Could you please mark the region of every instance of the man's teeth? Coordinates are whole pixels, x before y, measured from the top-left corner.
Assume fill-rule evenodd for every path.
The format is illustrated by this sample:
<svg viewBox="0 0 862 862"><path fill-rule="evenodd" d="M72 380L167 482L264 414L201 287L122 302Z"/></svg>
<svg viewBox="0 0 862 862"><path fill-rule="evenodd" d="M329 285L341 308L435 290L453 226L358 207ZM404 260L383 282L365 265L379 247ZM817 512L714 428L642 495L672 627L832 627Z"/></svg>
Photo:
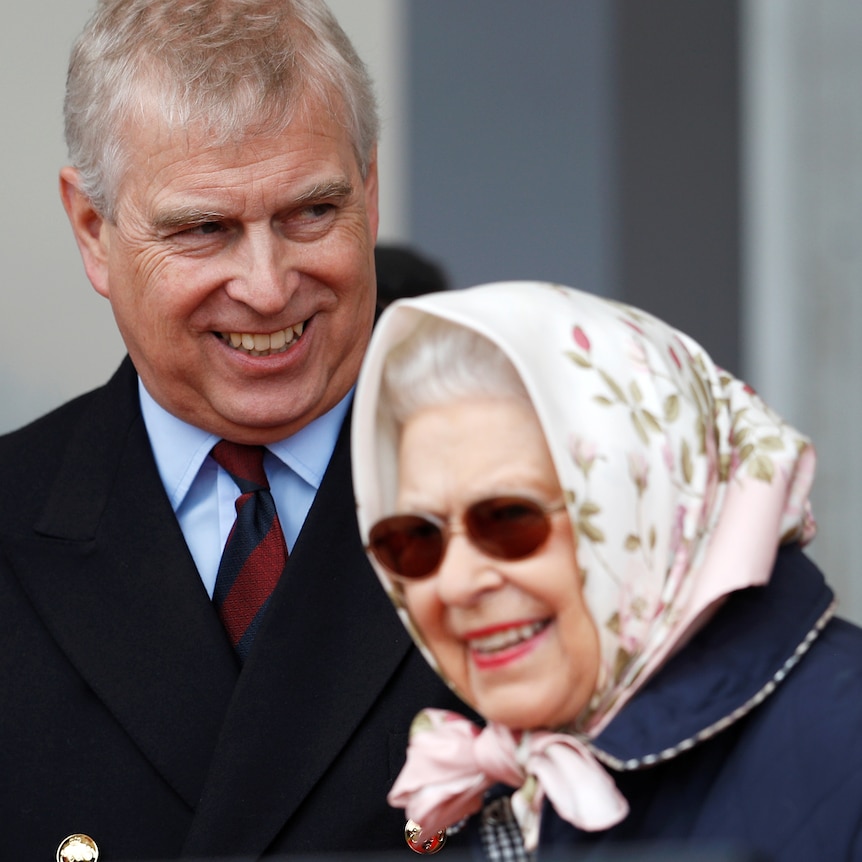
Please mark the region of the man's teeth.
<svg viewBox="0 0 862 862"><path fill-rule="evenodd" d="M507 649L531 638L540 632L547 625L545 621L534 622L496 632L484 637L473 638L469 642L470 648L479 652L490 653Z"/></svg>
<svg viewBox="0 0 862 862"><path fill-rule="evenodd" d="M222 339L236 349L242 350L254 356L263 356L275 354L285 351L301 336L304 328L304 323L300 323L270 334L256 334L234 332L221 334Z"/></svg>

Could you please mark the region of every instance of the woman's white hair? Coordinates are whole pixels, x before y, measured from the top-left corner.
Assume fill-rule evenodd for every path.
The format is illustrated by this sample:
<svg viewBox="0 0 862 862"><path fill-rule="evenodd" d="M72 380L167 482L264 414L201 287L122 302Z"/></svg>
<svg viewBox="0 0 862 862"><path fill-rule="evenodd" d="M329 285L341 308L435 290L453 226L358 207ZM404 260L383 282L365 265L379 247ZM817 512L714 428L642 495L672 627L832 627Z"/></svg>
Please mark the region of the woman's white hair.
<svg viewBox="0 0 862 862"><path fill-rule="evenodd" d="M133 118L160 116L170 129L200 128L215 144L238 140L252 132L282 132L298 110L323 107L339 119L350 137L363 178L367 173L379 132L377 107L370 76L346 35L322 0L102 0L72 49L68 74L64 111L66 140L71 162L80 171L84 191L102 215L114 221L117 191L133 141L123 138L128 121Z"/></svg>
<svg viewBox="0 0 862 862"><path fill-rule="evenodd" d="M529 400L525 387L517 371L499 347L475 331L440 318L425 317L411 334L388 354L384 367L380 406L381 412L389 414L399 428L413 414L425 408L440 406L459 400L495 397L515 397Z"/></svg>

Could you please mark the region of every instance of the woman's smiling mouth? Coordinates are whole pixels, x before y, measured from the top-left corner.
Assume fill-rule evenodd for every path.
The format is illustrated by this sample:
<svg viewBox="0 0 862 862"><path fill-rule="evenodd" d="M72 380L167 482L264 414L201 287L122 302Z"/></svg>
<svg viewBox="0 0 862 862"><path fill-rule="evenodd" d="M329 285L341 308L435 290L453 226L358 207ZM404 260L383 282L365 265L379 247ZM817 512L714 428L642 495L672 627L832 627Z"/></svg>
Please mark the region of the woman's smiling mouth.
<svg viewBox="0 0 862 862"><path fill-rule="evenodd" d="M467 638L467 644L471 651L483 655L493 655L515 647L533 638L549 625L550 620L538 620L530 622L511 626L493 631L487 634L474 635Z"/></svg>

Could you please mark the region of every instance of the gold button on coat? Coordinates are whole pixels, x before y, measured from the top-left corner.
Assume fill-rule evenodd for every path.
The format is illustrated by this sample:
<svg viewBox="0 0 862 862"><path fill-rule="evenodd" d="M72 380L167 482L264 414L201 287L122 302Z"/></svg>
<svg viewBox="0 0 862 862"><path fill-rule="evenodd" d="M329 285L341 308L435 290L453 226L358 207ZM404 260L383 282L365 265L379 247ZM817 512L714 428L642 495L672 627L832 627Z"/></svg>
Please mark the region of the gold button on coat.
<svg viewBox="0 0 862 862"><path fill-rule="evenodd" d="M431 855L440 851L443 847L446 841L446 830L441 830L427 838L421 835L421 826L412 820L408 820L405 826L405 839L409 847L415 852L422 855Z"/></svg>
<svg viewBox="0 0 862 862"><path fill-rule="evenodd" d="M84 834L73 834L64 839L60 844L56 854L56 862L97 862L99 855L98 847L93 839Z"/></svg>

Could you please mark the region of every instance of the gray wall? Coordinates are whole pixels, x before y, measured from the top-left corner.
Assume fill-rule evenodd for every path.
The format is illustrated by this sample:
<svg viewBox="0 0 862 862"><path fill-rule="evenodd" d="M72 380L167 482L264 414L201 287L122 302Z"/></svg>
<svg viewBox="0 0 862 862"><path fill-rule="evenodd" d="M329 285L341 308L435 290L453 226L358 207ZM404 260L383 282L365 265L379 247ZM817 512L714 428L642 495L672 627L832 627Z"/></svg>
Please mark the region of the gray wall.
<svg viewBox="0 0 862 862"><path fill-rule="evenodd" d="M0 110L4 116L0 173L3 205L0 209L0 256L2 271L0 290L0 316L4 334L0 349L0 430L13 428L72 394L101 382L123 354L107 303L98 297L87 282L60 203L57 187L57 173L64 160L61 115L65 70L70 44L88 14L91 0L51 0L47 2L6 4L0 38Z"/></svg>

